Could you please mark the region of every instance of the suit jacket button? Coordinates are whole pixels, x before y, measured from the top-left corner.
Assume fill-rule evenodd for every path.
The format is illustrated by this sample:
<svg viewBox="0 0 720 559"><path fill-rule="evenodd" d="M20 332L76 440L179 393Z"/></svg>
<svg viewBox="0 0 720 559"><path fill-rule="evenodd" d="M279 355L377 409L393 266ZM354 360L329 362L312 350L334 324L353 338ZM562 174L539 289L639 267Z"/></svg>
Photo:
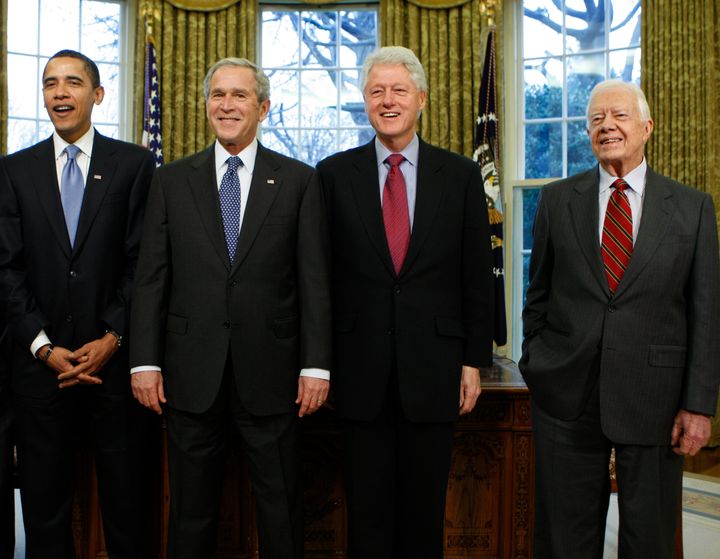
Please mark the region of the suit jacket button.
<svg viewBox="0 0 720 559"><path fill-rule="evenodd" d="M616 311L616 307L615 305L611 305L608 307L608 311L612 313Z"/></svg>
<svg viewBox="0 0 720 559"><path fill-rule="evenodd" d="M234 280L230 282L230 286L233 287L237 286L238 285L238 281Z"/></svg>
<svg viewBox="0 0 720 559"><path fill-rule="evenodd" d="M73 321L73 316L70 314L69 313L66 317L66 322L68 322L68 323Z"/></svg>
<svg viewBox="0 0 720 559"><path fill-rule="evenodd" d="M401 289L400 285L394 285L394 286L393 290L395 294L399 294L401 293Z"/></svg>
<svg viewBox="0 0 720 559"><path fill-rule="evenodd" d="M223 322L223 327L227 329L230 329L231 325L230 322L226 321L227 322Z"/></svg>
<svg viewBox="0 0 720 559"><path fill-rule="evenodd" d="M393 335L394 333L394 329L390 329L388 330L387 330L386 334L389 335Z"/></svg>
<svg viewBox="0 0 720 559"><path fill-rule="evenodd" d="M69 273L70 277L72 278L76 278L77 276L77 272L73 270L72 269Z"/></svg>

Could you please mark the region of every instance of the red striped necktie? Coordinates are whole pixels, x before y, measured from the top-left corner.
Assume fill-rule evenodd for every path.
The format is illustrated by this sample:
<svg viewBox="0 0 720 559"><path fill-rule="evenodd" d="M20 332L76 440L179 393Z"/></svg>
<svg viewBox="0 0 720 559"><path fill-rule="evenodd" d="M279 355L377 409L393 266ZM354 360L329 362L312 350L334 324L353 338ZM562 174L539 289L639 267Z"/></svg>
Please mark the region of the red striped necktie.
<svg viewBox="0 0 720 559"><path fill-rule="evenodd" d="M604 266L610 292L614 294L631 258L633 250L633 235L632 212L625 190L629 185L622 179L617 179L612 185L613 190L608 203L603 228L601 249Z"/></svg>

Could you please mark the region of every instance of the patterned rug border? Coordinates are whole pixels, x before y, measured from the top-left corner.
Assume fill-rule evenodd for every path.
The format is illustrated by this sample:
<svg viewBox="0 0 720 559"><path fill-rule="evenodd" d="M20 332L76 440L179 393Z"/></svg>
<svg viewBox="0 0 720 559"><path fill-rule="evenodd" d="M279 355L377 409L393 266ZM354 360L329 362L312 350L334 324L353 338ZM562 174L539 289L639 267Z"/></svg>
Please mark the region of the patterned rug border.
<svg viewBox="0 0 720 559"><path fill-rule="evenodd" d="M688 487L685 483L683 489L683 503L682 507L684 512L720 522L720 485L715 478L709 478L705 476L694 476L689 476L693 486L702 481L703 488Z"/></svg>

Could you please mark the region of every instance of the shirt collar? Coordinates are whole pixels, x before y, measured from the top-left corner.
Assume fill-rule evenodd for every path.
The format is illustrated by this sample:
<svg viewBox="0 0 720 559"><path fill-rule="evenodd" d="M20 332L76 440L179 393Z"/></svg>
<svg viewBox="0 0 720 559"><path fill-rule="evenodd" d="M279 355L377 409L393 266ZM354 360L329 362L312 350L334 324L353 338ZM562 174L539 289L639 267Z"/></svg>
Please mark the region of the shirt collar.
<svg viewBox="0 0 720 559"><path fill-rule="evenodd" d="M409 144L401 151L399 153L403 155L408 162L415 167L417 166L419 150L419 140L416 133ZM393 153L384 146L376 136L374 141L378 167L382 165L387 157Z"/></svg>
<svg viewBox="0 0 720 559"><path fill-rule="evenodd" d="M642 197L644 193L647 164L646 160L643 156L642 162L636 168L631 171L624 177L622 177L632 190ZM599 193L611 188L611 186L618 177L613 176L599 164Z"/></svg>
<svg viewBox="0 0 720 559"><path fill-rule="evenodd" d="M253 172L258 146L257 138L254 138L252 142L236 155L243 161L243 165L251 175ZM218 140L216 140L214 149L216 173L218 173L229 157L233 157L221 144Z"/></svg>
<svg viewBox="0 0 720 559"><path fill-rule="evenodd" d="M72 144L79 148L81 152L90 157L92 150L94 139L94 134L95 132L94 127L91 126L86 133L75 142ZM56 160L61 156L66 148L70 144L58 135L57 131L54 131L52 135Z"/></svg>

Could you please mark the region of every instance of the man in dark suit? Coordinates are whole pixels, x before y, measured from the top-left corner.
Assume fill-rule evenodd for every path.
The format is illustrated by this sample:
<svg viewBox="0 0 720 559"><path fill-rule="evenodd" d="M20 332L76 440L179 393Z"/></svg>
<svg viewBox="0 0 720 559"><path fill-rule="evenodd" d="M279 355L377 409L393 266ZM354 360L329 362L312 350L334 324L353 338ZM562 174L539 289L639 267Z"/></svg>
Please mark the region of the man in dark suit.
<svg viewBox="0 0 720 559"><path fill-rule="evenodd" d="M479 368L491 365L493 307L489 226L480 169L471 160L425 143L416 134L417 119L426 102L427 84L423 68L414 53L404 47L383 47L366 58L363 71L365 110L377 136L371 143L332 156L318 164L318 173L328 209L332 247L334 342L333 394L339 415L346 419L347 477L349 528L349 553L351 558L442 558L445 498L453 440L454 424L459 414L471 411L480 392Z"/></svg>
<svg viewBox="0 0 720 559"><path fill-rule="evenodd" d="M715 213L711 196L652 172L644 157L644 146L654 127L643 92L635 85L612 80L598 84L591 93L587 111L587 131L599 166L546 187L538 202L526 305L523 313L525 338L520 368L532 393L537 487L534 558L602 557L609 494L608 463L613 446L619 494L620 533L619 556L627 558L672 558L681 493L683 455L693 455L708 441L720 380L720 271Z"/></svg>
<svg viewBox="0 0 720 559"><path fill-rule="evenodd" d="M16 410L15 422L27 558L69 558L74 556L71 526L75 443L88 441L94 449L107 551L111 558L139 558L138 500L134 497L135 474L132 468L133 409L140 410L132 399L127 372L127 352L121 342L128 328L130 292L140 240L144 205L153 169L152 155L140 147L104 137L91 126L91 110L104 99L97 66L84 55L66 49L51 57L43 72L43 93L45 105L55 130L52 137L0 161L0 288L7 305L8 330L11 337L12 387Z"/></svg>
<svg viewBox="0 0 720 559"><path fill-rule="evenodd" d="M207 117L218 139L206 150L161 168L156 174L150 194L133 308L131 355L133 391L140 402L159 413L166 399L171 497L168 553L170 558L204 559L215 556L217 526L228 425L235 426L248 459L257 509L261 558L289 559L302 556L302 518L298 483L296 417L315 411L325 401L329 386L330 318L327 234L318 185L312 167L264 148L256 139L256 130L269 111L269 79L247 59L226 58L211 67L204 81Z"/></svg>

